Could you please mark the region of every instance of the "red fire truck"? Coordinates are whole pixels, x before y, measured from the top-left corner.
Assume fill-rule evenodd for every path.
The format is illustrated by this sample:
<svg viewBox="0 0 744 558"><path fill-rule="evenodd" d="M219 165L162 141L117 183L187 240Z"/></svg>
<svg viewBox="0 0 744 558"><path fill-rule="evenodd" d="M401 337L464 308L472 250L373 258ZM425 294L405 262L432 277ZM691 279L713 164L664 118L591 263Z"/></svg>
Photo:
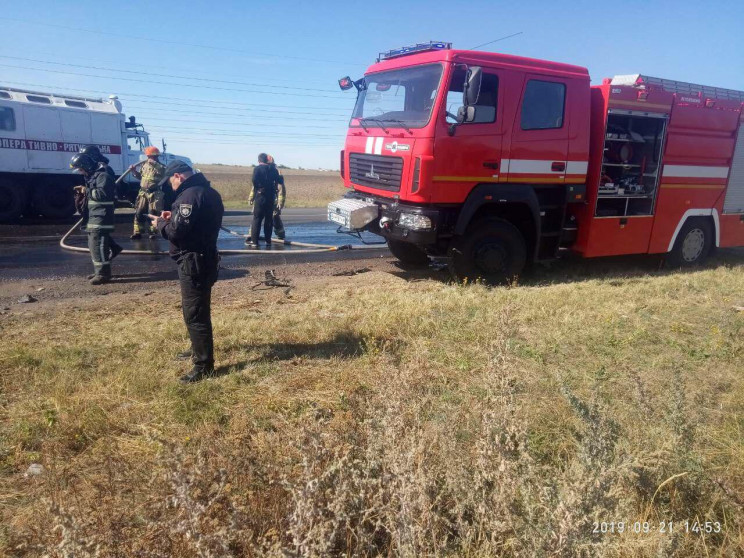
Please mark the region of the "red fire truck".
<svg viewBox="0 0 744 558"><path fill-rule="evenodd" d="M591 87L587 68L495 53L455 50L448 43L426 43L381 54L361 80L341 79L340 88L359 90L341 158L341 173L350 192L343 199L329 204L329 220L340 225L339 231L370 231L385 237L392 253L406 263L425 263L428 256L448 256L454 276L495 283L517 276L529 262L551 260L568 249L585 257L664 252L673 266L697 266L716 247L744 246L744 133L742 129L744 92L637 75L617 76Z"/></svg>

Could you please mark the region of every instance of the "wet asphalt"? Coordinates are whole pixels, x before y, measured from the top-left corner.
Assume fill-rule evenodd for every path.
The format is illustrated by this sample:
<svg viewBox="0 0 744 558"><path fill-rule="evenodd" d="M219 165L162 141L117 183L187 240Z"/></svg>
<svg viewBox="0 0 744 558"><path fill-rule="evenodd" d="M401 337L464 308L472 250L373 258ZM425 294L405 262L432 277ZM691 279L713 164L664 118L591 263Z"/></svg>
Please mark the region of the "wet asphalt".
<svg viewBox="0 0 744 558"><path fill-rule="evenodd" d="M92 272L89 254L66 251L59 246L60 239L77 222L79 216L63 220L25 219L16 224L0 225L0 280L43 279L84 276ZM293 254L294 248L274 243L270 250L261 245L261 254L224 256L222 266L227 269L237 269L252 265L269 265L363 259L390 255L384 245L378 249L354 250L308 254ZM337 226L327 221L325 208L298 208L284 210L282 214L288 240L335 246L363 244L359 239L337 232ZM174 264L168 256L146 255L121 255L113 263L113 274L139 275L175 273ZM133 210L117 210L114 237L125 249L167 251L168 243L163 239L133 241L128 238L132 232ZM247 234L252 217L248 210L226 210L223 226L241 234ZM243 239L221 232L218 244L221 250L245 248ZM86 235L77 229L68 240L68 245L86 247ZM369 235L364 238L369 242L380 242L380 237Z"/></svg>

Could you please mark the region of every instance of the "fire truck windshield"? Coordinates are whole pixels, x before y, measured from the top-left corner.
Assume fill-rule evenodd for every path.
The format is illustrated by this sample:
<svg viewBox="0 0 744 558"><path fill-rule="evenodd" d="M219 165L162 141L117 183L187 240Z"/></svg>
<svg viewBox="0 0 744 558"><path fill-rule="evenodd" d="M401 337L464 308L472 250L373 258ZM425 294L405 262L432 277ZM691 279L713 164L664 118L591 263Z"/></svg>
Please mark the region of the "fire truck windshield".
<svg viewBox="0 0 744 558"><path fill-rule="evenodd" d="M433 64L365 75L365 87L359 93L349 127L401 127L405 129L424 127L429 122L433 106L436 100L442 74L442 64Z"/></svg>

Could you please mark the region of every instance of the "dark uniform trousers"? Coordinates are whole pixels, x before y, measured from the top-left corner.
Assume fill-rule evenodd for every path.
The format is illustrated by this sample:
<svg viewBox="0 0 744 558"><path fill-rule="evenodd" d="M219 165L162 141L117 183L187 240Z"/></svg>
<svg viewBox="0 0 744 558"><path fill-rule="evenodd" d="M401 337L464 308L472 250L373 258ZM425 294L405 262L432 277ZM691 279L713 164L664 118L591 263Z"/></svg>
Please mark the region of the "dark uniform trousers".
<svg viewBox="0 0 744 558"><path fill-rule="evenodd" d="M110 236L109 230L88 230L88 246L93 264L95 275L111 278L111 260L112 248L116 244Z"/></svg>
<svg viewBox="0 0 744 558"><path fill-rule="evenodd" d="M178 273L181 290L183 316L190 338L192 350L192 358L195 368L210 370L214 367L214 354L211 315L211 290L217 279L219 264L219 256L215 254L202 254L195 252L186 252L178 259Z"/></svg>
<svg viewBox="0 0 744 558"><path fill-rule="evenodd" d="M261 225L263 221L264 238L267 242L271 242L273 222L274 200L274 195L267 194L265 190L260 190L256 192L254 204L254 210L251 228L251 239L254 244L258 243Z"/></svg>

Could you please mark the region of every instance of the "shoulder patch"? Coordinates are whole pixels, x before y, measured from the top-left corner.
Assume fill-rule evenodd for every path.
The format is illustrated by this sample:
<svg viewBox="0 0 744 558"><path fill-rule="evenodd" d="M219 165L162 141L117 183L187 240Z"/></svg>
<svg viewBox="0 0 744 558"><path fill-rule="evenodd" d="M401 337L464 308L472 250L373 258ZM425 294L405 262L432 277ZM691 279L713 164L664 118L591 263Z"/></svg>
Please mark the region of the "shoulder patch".
<svg viewBox="0 0 744 558"><path fill-rule="evenodd" d="M183 217L187 218L191 215L192 211L192 205L190 204L181 204L179 207L179 214Z"/></svg>

